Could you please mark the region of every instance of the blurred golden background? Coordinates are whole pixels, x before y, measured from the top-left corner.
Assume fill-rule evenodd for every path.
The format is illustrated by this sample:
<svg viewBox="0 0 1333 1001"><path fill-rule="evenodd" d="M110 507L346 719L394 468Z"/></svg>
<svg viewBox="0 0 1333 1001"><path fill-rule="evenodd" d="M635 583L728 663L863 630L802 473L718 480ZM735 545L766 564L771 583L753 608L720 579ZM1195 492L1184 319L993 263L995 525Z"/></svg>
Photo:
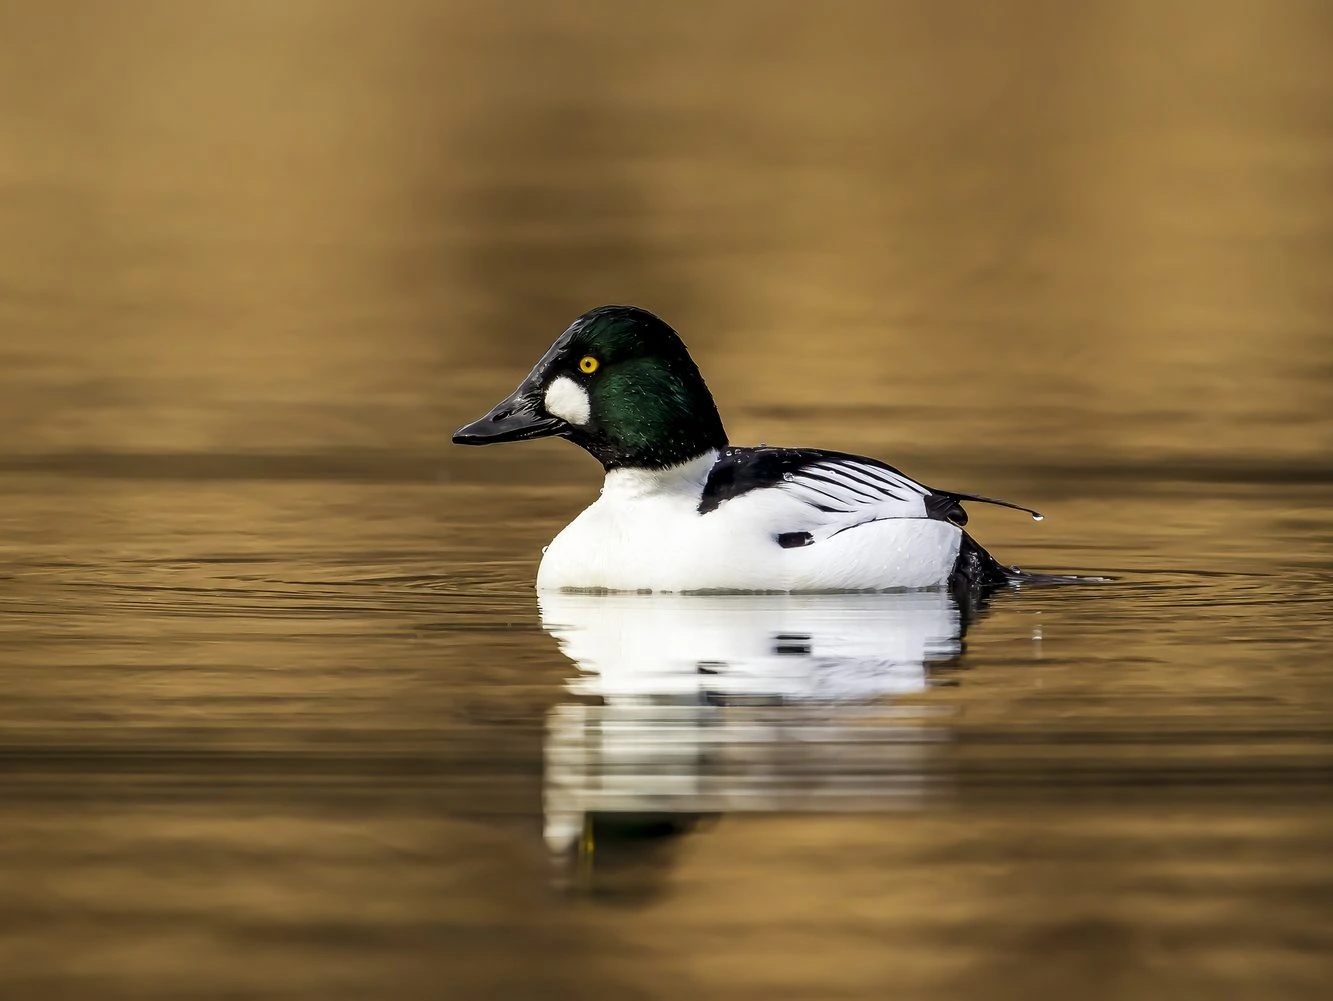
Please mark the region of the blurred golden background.
<svg viewBox="0 0 1333 1001"><path fill-rule="evenodd" d="M907 453L993 454L995 449L1056 460L1307 460L1329 449L1333 129L1332 12L1317 3L928 3L626 5L459 2L58 2L0 7L0 220L3 224L2 451L256 451L445 449L447 432L512 384L570 318L600 302L635 302L665 315L696 349L739 441L839 432L784 420L787 407L867 408L874 432L843 431Z"/></svg>

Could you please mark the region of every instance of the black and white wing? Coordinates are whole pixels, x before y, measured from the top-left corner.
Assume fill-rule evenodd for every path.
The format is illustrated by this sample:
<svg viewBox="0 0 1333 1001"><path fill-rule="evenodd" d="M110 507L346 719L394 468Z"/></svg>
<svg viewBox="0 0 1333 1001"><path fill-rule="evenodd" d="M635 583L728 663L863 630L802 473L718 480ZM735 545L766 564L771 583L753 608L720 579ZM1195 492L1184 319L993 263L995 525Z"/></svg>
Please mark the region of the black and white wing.
<svg viewBox="0 0 1333 1001"><path fill-rule="evenodd" d="M968 519L960 501L973 500L1016 508L1041 517L1029 509L1007 502L974 495L935 490L918 482L892 467L867 457L813 449L760 447L755 448L733 447L723 450L709 475L698 509L703 515L736 498L748 495L770 501L769 509L787 522L776 534L780 543L788 547L807 545L867 522L889 519L929 518L963 526Z"/></svg>

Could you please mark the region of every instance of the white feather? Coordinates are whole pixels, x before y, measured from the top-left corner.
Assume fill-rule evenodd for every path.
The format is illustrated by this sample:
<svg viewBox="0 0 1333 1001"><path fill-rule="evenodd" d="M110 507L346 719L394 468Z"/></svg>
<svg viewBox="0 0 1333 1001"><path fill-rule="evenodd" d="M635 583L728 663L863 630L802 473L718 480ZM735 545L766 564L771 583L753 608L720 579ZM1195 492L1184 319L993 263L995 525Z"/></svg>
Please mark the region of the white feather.
<svg viewBox="0 0 1333 1001"><path fill-rule="evenodd" d="M799 499L810 508L808 525L794 527L787 531L810 531L816 540L830 537L849 528L868 522L886 519L918 519L926 517L924 499L929 493L928 489L903 475L887 468L852 459L832 459L811 464L787 476L777 488Z"/></svg>
<svg viewBox="0 0 1333 1001"><path fill-rule="evenodd" d="M600 498L565 528L547 548L537 576L538 590L583 589L678 592L716 590L761 591L883 590L939 587L948 580L959 550L962 531L952 524L924 517L926 490L904 477L868 464L852 463L829 483L799 473L773 487L755 489L727 500L703 516L697 511L703 487L717 454L710 451L696 460L663 471L621 470L609 472ZM809 532L816 542L808 547L782 548L776 538L791 532Z"/></svg>
<svg viewBox="0 0 1333 1001"><path fill-rule="evenodd" d="M544 406L548 413L578 427L584 425L589 421L591 410L590 399L586 390L573 380L565 376L560 376L553 380L546 390L544 397Z"/></svg>

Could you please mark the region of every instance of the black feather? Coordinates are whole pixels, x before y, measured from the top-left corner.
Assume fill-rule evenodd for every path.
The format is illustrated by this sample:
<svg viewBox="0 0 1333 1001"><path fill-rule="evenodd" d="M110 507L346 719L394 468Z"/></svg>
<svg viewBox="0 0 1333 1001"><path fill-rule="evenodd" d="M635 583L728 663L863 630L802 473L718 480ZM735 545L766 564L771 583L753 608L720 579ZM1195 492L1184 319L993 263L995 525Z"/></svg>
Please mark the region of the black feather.
<svg viewBox="0 0 1333 1001"><path fill-rule="evenodd" d="M880 469L907 479L900 471L875 459L840 452L816 449L759 446L755 447L728 447L722 450L706 481L698 508L699 514L706 514L718 508L722 503L756 489L775 486L784 481L784 477L820 463L853 462ZM902 499L886 486L875 485L856 477L889 497ZM830 512L838 509L820 508Z"/></svg>
<svg viewBox="0 0 1333 1001"><path fill-rule="evenodd" d="M965 500L1005 507L1030 514L1034 519L1039 521L1044 519L1044 515L1034 509L1009 501L980 495L950 491L940 491L935 494L941 497L947 498L955 503ZM964 521L956 524L965 524L966 515L964 514Z"/></svg>

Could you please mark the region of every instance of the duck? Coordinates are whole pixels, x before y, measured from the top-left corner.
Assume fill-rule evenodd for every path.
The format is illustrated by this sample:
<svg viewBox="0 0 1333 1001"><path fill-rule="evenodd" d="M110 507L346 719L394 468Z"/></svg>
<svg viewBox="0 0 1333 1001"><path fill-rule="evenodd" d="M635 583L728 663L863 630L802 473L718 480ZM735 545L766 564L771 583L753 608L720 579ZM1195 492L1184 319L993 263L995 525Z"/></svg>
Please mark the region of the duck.
<svg viewBox="0 0 1333 1001"><path fill-rule="evenodd" d="M706 593L719 592L860 592L1009 586L1041 577L1001 564L966 532L965 501L1000 505L1043 518L1033 509L1004 500L926 486L876 458L817 448L731 445L713 397L680 335L659 316L635 305L605 305L583 313L562 332L516 389L483 416L455 431L454 444L476 446L561 437L580 447L602 465L605 478L599 497L562 530L544 550L536 578L537 591Z"/></svg>

